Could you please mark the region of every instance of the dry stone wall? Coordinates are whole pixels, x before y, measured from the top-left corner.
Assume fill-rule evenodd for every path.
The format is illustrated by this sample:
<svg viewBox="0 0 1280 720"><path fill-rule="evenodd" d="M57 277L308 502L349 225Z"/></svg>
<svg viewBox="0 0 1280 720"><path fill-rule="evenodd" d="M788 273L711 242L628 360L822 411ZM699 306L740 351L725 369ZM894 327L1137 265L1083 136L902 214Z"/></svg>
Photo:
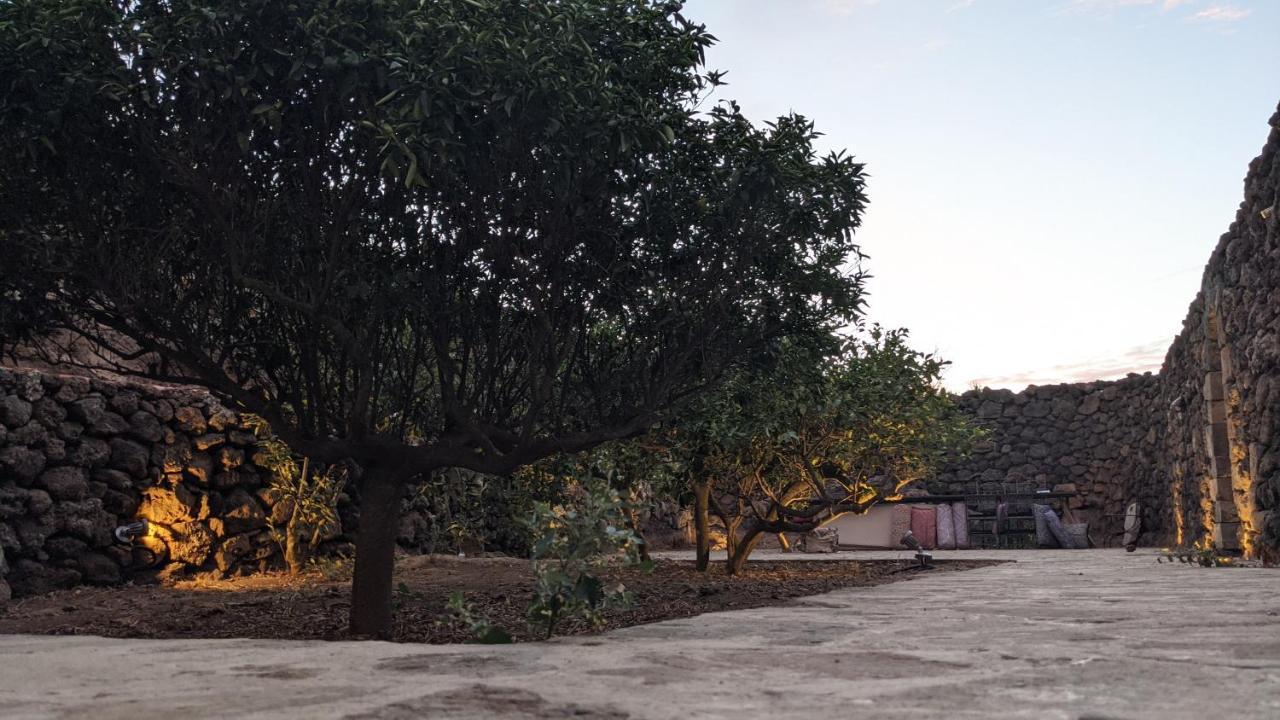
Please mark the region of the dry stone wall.
<svg viewBox="0 0 1280 720"><path fill-rule="evenodd" d="M266 474L253 463L257 440L238 416L196 391L106 382L89 378L0 369L0 597L34 594L81 583L112 584L141 573L236 572L276 563L279 553L267 530L272 513L286 510L265 487ZM115 540L114 529L138 518L149 519L149 535L129 545Z"/></svg>
<svg viewBox="0 0 1280 720"><path fill-rule="evenodd" d="M1158 467L1180 501L1178 514L1170 517L1188 539L1210 537L1219 548L1240 548L1251 554L1275 553L1280 547L1280 113L1271 118L1272 131L1261 155L1252 162L1245 183L1245 197L1229 230L1221 238L1208 263L1200 291L1163 365L1163 445Z"/></svg>
<svg viewBox="0 0 1280 720"><path fill-rule="evenodd" d="M1158 452L1158 377L1138 374L1119 381L1029 387L1021 393L987 389L969 391L958 398L959 406L990 432L986 440L978 444L967 458L953 458L929 487L935 493L997 493L1003 488L1044 489L1080 493L1068 504L1089 523L1098 542L1117 531L1124 505L1128 500L1140 500L1162 514L1170 497L1155 483L1155 459Z"/></svg>
<svg viewBox="0 0 1280 720"><path fill-rule="evenodd" d="M1125 504L1135 499L1146 505L1144 542L1161 544L1211 542L1220 549L1275 556L1280 555L1280 113L1270 119L1271 132L1261 154L1250 164L1237 217L1218 243L1206 267L1201 286L1157 376L1134 376L1115 382L1031 387L1022 392L975 390L960 396L960 404L991 431L990 440L969 458L954 458L933 482L937 490L963 490L977 483L1028 481L1043 489L1064 485L1084 495L1075 505L1093 522L1097 539L1115 531Z"/></svg>

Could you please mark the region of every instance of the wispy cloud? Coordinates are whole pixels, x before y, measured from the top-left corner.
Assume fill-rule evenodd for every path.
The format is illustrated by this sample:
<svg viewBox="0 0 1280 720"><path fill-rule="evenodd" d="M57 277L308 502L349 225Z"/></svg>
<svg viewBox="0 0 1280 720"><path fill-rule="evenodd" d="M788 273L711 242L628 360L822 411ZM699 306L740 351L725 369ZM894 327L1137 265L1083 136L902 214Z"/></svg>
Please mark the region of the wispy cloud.
<svg viewBox="0 0 1280 720"><path fill-rule="evenodd" d="M1108 13L1124 7L1143 6L1151 6L1160 0L1072 0L1067 9L1070 11Z"/></svg>
<svg viewBox="0 0 1280 720"><path fill-rule="evenodd" d="M873 6L879 3L879 0L822 0L821 7L824 12L834 15L846 16L851 14L861 8Z"/></svg>
<svg viewBox="0 0 1280 720"><path fill-rule="evenodd" d="M949 6L946 10L947 13L951 13L967 9L973 6L976 0L960 0Z"/></svg>
<svg viewBox="0 0 1280 720"><path fill-rule="evenodd" d="M970 381L970 385L1018 389L1031 384L1039 385L1084 382L1122 378L1130 373L1158 372L1166 355L1172 339L1162 339L1131 348L1117 355L1074 363L1058 365L1038 370L999 376L976 378Z"/></svg>
<svg viewBox="0 0 1280 720"><path fill-rule="evenodd" d="M1198 12L1191 16L1192 20L1208 22L1235 22L1249 16L1252 10L1244 9L1231 5L1213 5Z"/></svg>
<svg viewBox="0 0 1280 720"><path fill-rule="evenodd" d="M1161 12L1168 12L1197 1L1198 0L1072 0L1066 9L1070 12L1091 12L1101 14L1107 14L1123 8L1136 7L1147 7L1159 5Z"/></svg>

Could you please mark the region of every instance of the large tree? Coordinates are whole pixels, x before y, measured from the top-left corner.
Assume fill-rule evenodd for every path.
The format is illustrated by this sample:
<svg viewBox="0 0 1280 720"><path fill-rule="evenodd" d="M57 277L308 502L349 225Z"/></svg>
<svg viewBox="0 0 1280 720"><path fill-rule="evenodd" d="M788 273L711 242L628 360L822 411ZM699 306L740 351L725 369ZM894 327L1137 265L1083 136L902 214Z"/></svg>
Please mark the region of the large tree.
<svg viewBox="0 0 1280 720"><path fill-rule="evenodd" d="M0 5L0 308L1 338L58 353L57 343L76 339L115 371L204 386L234 406L261 416L296 450L322 462L350 461L359 466L361 511L352 606L352 631L379 636L389 631L394 540L404 484L443 466L500 474L553 453L575 451L644 431L667 409L706 387L764 343L781 336L823 332L847 322L860 311L861 275L847 269L864 200L862 167L843 154L817 155L812 124L796 115L756 128L731 104L701 105L720 77L702 69L708 31L679 15L679 3L638 0L8 0Z"/></svg>

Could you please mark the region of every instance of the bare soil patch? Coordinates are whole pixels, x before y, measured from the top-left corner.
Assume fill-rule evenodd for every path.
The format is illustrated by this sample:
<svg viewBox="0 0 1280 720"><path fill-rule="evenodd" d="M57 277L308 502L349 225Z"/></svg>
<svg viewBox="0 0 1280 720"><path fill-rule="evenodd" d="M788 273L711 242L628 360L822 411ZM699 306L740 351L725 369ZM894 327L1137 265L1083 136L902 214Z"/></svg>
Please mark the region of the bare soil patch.
<svg viewBox="0 0 1280 720"><path fill-rule="evenodd" d="M109 588L82 587L14 601L0 607L0 634L96 635L126 638L194 638L345 639L349 607L349 567L335 571L294 576L267 574L221 580L188 580L166 585L131 585ZM752 563L741 577L725 577L722 566L713 566L709 573L698 572L691 562L663 560L648 574L632 569L610 570L608 579L622 581L636 598L632 608L609 610L604 630L719 611L785 604L791 599L848 587L868 586L918 577L921 572L900 561L767 561ZM466 630L447 619L446 606L449 594L460 590L476 609L521 640L528 640L524 616L533 585L533 575L528 561L505 558L456 559L450 556L405 557L398 563L396 581L398 585L394 640L405 642L444 643L468 641ZM999 561L941 560L929 573L963 570L994 564ZM563 635L591 634L597 630L583 623L565 623L557 632Z"/></svg>

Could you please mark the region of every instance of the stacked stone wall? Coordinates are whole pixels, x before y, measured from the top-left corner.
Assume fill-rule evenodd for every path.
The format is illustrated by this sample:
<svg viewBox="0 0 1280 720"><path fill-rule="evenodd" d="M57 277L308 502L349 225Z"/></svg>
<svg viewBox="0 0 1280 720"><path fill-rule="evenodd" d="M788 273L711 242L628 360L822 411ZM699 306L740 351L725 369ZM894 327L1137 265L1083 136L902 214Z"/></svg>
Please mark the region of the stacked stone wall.
<svg viewBox="0 0 1280 720"><path fill-rule="evenodd" d="M1207 265L1201 288L1162 367L1163 442L1157 465L1160 474L1172 483L1181 501L1180 513L1165 519L1183 526L1186 539L1209 538L1218 546L1258 554L1280 550L1280 252L1280 110L1271 119L1272 132L1260 156L1252 162L1245 183L1244 199L1229 230L1222 236Z"/></svg>
<svg viewBox="0 0 1280 720"><path fill-rule="evenodd" d="M975 483L1028 482L1045 489L1064 485L1082 494L1076 505L1093 523L1096 539L1116 532L1125 504L1136 500L1146 505L1144 542L1164 544L1210 542L1219 548L1266 556L1280 548L1280 110L1270 119L1271 133L1261 154L1251 164L1244 185L1244 199L1228 232L1221 237L1206 266L1201 286L1157 376L1132 376L1121 381L1026 388L1022 393L984 389L960 395L959 404L991 431L990 439L968 458L953 458L933 482L937 490L961 490Z"/></svg>
<svg viewBox="0 0 1280 720"><path fill-rule="evenodd" d="M273 513L287 510L267 488L267 473L255 465L256 438L240 417L201 392L26 371L0 370L0 596L34 594L78 584L113 584L142 573L238 572L276 564L280 552L267 527ZM114 538L115 528L142 517L150 521L147 535L130 544Z"/></svg>
<svg viewBox="0 0 1280 720"><path fill-rule="evenodd" d="M975 389L960 396L957 404L989 432L968 457L953 459L929 486L932 493L994 493L1018 489L1049 490L1078 493L1078 497L1068 502L1070 508L1089 522L1099 542L1117 531L1126 502L1138 499L1158 513L1168 512L1169 494L1163 491L1153 477L1155 457L1158 450L1158 377L1147 375L1133 375L1120 381L1040 386L1033 386L1018 394L1008 390Z"/></svg>

